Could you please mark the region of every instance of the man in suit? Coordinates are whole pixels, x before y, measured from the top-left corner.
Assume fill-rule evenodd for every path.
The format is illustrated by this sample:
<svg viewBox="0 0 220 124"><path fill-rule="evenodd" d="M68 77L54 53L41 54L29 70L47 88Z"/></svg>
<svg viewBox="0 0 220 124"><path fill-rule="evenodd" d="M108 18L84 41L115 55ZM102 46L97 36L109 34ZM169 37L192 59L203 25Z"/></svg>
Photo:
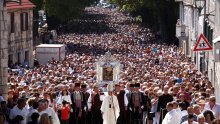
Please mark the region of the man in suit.
<svg viewBox="0 0 220 124"><path fill-rule="evenodd" d="M117 121L117 124L125 124L128 122L123 120L127 120L126 112L127 110L128 100L126 94L125 95L124 85L120 84L122 85L117 84L115 85L116 91L116 93L115 93L117 97L119 103L120 113L119 117Z"/></svg>
<svg viewBox="0 0 220 124"><path fill-rule="evenodd" d="M72 106L74 118L74 122L77 124L81 124L82 117L83 101L83 94L80 90L80 83L75 83L75 91L72 93L71 98L72 102Z"/></svg>
<svg viewBox="0 0 220 124"><path fill-rule="evenodd" d="M133 121L134 117L133 119L134 115L132 109L132 105L131 98L132 94L134 91L134 84L130 83L132 84L127 85L126 92L127 90L126 94L128 101L128 107L126 108L128 108L127 112L128 118L129 116L128 120L129 124L133 124Z"/></svg>
<svg viewBox="0 0 220 124"><path fill-rule="evenodd" d="M93 124L101 124L103 123L101 111L100 108L101 110L102 101L100 99L101 94L99 88L96 86L94 86L93 90L94 92L92 94L92 105L91 109L92 115Z"/></svg>
<svg viewBox="0 0 220 124"><path fill-rule="evenodd" d="M167 103L173 101L173 97L169 94L168 95L169 86L165 85L163 89L163 95L161 96L159 96L158 101L157 111L160 116L160 124L161 124L163 119L165 116L167 112L166 107Z"/></svg>
<svg viewBox="0 0 220 124"><path fill-rule="evenodd" d="M88 105L87 105L90 94L87 92L87 85L86 84L82 84L81 86L82 96L83 94L83 99L82 110L83 108L82 113L82 123L85 124L90 124L91 122L91 113L88 113Z"/></svg>
<svg viewBox="0 0 220 124"><path fill-rule="evenodd" d="M132 111L134 115L134 122L132 123L136 124L140 124L142 122L142 118L141 118L143 113L142 112L143 107L144 109L144 104L143 93L142 93L139 91L140 85L139 83L135 83L135 86L134 91L131 96Z"/></svg>

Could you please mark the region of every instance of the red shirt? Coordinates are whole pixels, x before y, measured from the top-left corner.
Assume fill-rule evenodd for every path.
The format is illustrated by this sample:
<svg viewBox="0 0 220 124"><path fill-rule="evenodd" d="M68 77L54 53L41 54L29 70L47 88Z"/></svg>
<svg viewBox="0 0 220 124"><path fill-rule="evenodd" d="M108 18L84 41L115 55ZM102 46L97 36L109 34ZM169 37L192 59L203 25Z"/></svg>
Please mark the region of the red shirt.
<svg viewBox="0 0 220 124"><path fill-rule="evenodd" d="M68 120L69 119L70 109L69 107L62 107L61 112L61 120Z"/></svg>

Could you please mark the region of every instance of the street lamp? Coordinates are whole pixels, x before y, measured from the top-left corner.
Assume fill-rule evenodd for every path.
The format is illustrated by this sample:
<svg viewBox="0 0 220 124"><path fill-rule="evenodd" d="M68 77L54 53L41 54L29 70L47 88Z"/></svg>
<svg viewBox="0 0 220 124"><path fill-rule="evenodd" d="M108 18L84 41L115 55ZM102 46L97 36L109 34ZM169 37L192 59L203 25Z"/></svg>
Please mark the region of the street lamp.
<svg viewBox="0 0 220 124"><path fill-rule="evenodd" d="M196 0L195 2L197 3L195 3L197 8L198 8L199 13L200 15L202 10L205 6L205 0Z"/></svg>

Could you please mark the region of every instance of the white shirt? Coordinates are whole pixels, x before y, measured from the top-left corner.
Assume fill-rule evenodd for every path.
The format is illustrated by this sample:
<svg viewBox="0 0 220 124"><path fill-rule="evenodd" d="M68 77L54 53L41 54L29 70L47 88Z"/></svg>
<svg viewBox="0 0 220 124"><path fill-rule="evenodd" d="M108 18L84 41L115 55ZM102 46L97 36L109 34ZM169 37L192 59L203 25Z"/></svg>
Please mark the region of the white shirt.
<svg viewBox="0 0 220 124"><path fill-rule="evenodd" d="M93 93L93 89L88 89L87 92L91 94Z"/></svg>
<svg viewBox="0 0 220 124"><path fill-rule="evenodd" d="M179 121L179 123L178 124L181 122L182 114L180 108L176 108L178 109L174 109L177 113Z"/></svg>
<svg viewBox="0 0 220 124"><path fill-rule="evenodd" d="M181 110L182 117L188 115L188 114L187 110L183 110L182 112Z"/></svg>
<svg viewBox="0 0 220 124"><path fill-rule="evenodd" d="M61 104L62 104L62 103L64 100L70 104L72 104L71 98L70 95L68 95L62 96L62 95L58 98L58 102L56 103Z"/></svg>
<svg viewBox="0 0 220 124"><path fill-rule="evenodd" d="M17 105L13 107L10 112L9 118L12 119L13 119L18 115L22 116L24 120L21 121L21 124L26 124L27 122L26 123L28 113L29 113L27 109L24 107L22 110L17 107Z"/></svg>
<svg viewBox="0 0 220 124"><path fill-rule="evenodd" d="M204 108L204 112L206 110L211 110L213 113L216 119L219 119L220 117L220 104L216 103L212 109L211 108L209 104L210 103L206 103Z"/></svg>
<svg viewBox="0 0 220 124"><path fill-rule="evenodd" d="M38 111L36 109L30 108L29 112L27 116L27 122L26 120L27 123L31 121L32 121L31 116L33 113L38 113Z"/></svg>
<svg viewBox="0 0 220 124"><path fill-rule="evenodd" d="M166 114L164 119L163 120L162 124L179 124L180 122L180 120L178 114L175 109L174 109L170 111Z"/></svg>

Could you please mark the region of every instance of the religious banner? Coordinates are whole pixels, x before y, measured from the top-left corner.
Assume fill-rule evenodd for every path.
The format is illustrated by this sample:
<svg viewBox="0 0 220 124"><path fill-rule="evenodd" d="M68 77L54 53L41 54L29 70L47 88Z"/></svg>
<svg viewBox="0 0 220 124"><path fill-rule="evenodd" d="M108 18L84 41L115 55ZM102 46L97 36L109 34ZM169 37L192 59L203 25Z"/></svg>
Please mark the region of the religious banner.
<svg viewBox="0 0 220 124"><path fill-rule="evenodd" d="M99 59L96 64L96 71L97 83L98 85L102 85L111 83L115 84L119 82L120 74L120 70L121 66L120 62L113 57L110 52L106 52L106 54Z"/></svg>

